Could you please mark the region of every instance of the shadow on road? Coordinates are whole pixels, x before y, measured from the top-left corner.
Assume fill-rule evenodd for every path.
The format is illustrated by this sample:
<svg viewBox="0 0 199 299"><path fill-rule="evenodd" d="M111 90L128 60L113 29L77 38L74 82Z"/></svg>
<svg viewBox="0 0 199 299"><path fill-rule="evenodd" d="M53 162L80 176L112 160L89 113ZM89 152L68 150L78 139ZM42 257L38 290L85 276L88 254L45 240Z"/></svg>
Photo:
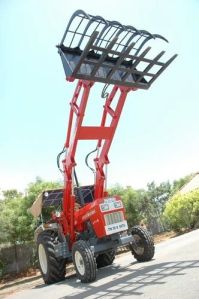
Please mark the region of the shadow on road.
<svg viewBox="0 0 199 299"><path fill-rule="evenodd" d="M70 286L75 289L72 293L58 299L65 299L72 298L79 299L86 298L90 296L94 299L98 299L104 296L108 296L110 298L118 298L131 295L138 296L143 294L147 288L147 286L153 285L154 286L167 283L166 278L170 277L174 277L186 274L189 269L195 268L199 268L199 260L190 260L188 261L181 261L169 262L161 263L153 265L148 265L145 263L143 267L139 269L132 269L132 265L136 263L130 263L128 266L124 267L118 265L114 265L104 268L100 269L97 274L97 281L89 284L83 284L80 282L77 283L77 279L75 275L70 276L64 281L57 284L58 285L65 285ZM36 287L37 289L45 286L41 285ZM109 281L107 283L107 277L109 277Z"/></svg>
<svg viewBox="0 0 199 299"><path fill-rule="evenodd" d="M38 278L42 278L42 276L40 275L32 277L31 277L20 280L16 282L17 281L9 282L2 287L0 287L0 291L5 289L10 288L14 286L22 285L22 284L26 283L35 282L33 281L40 279Z"/></svg>

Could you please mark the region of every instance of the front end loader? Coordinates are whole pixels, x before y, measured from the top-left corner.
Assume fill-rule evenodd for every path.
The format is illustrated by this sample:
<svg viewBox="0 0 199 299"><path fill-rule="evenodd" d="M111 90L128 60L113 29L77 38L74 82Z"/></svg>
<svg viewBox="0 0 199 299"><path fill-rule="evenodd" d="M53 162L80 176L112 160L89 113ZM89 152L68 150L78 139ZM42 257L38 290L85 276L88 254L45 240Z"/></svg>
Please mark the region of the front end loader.
<svg viewBox="0 0 199 299"><path fill-rule="evenodd" d="M95 281L97 268L112 265L117 248L124 245L129 247L136 259L141 262L151 260L154 255L154 247L153 238L147 230L139 226L128 229L124 206L120 197L116 195L110 196L107 190L107 166L109 162L108 155L117 126L128 94L139 89L148 89L157 78L178 55L172 56L169 60L164 59L165 50L154 54L153 49L150 44L168 42L164 37L158 34L152 34L145 30L139 30L132 26L125 26L116 21L109 21L99 16L90 15L79 9L72 15L62 39L57 47L63 66L67 81L72 82L78 79L76 87L70 103L70 108L66 140L62 151L58 156L58 165L64 177L64 188L55 190L47 190L42 193L31 208L32 214L38 217L41 213L42 207L51 208L51 216L50 220L42 222L35 232L40 267L43 278L46 284L57 282L64 279L66 272L66 264L72 261L79 279L84 283ZM75 157L79 141L86 141L91 140L96 142L96 148L86 156L86 163L94 173L94 182L90 185L83 186L79 184L76 169L77 164ZM83 122L86 116L86 111L91 89L97 83L104 83L103 94L103 104L100 123L96 126L85 126ZM93 169L88 165L88 158L91 153L95 154ZM59 161L62 153L64 156L61 168ZM112 90L107 92L108 85ZM97 109L94 114L100 113Z"/></svg>

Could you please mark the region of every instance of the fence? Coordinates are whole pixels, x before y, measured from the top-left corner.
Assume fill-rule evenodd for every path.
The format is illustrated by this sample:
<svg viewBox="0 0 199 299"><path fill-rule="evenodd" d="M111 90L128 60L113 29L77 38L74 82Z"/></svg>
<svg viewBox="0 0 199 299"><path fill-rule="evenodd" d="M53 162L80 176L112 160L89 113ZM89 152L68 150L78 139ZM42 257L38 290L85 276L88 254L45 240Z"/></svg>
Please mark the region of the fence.
<svg viewBox="0 0 199 299"><path fill-rule="evenodd" d="M35 244L31 243L27 244L24 244L12 246L8 246L0 248L0 277L7 274L16 274L25 271L31 267L34 267L36 262L36 251Z"/></svg>

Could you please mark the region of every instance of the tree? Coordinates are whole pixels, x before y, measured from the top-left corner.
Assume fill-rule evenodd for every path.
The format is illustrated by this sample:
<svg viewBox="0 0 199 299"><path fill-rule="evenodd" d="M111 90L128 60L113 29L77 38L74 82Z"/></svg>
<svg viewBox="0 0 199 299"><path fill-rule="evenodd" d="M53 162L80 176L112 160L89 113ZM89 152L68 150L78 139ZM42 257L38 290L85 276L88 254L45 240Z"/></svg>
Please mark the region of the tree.
<svg viewBox="0 0 199 299"><path fill-rule="evenodd" d="M123 196L125 192L125 188L119 184L118 183L116 184L109 189L108 192L110 196L113 195Z"/></svg>
<svg viewBox="0 0 199 299"><path fill-rule="evenodd" d="M127 187L124 191L124 193L122 197L126 210L126 214L129 226L131 227L135 225L139 224L142 219L142 216L140 212L139 196L137 191L131 188L132 187Z"/></svg>
<svg viewBox="0 0 199 299"><path fill-rule="evenodd" d="M8 189L10 190L5 190L3 191L3 195L5 200L16 199L22 196L22 193L19 192L15 189Z"/></svg>
<svg viewBox="0 0 199 299"><path fill-rule="evenodd" d="M147 185L147 190L138 190L138 198L139 196L138 204L140 213L142 216L142 220L146 226L147 225L153 232L159 232L165 229L164 224L162 220L162 212L164 208L165 204L168 199L171 192L171 186L169 182L163 182L158 185L155 184L155 182L152 182Z"/></svg>
<svg viewBox="0 0 199 299"><path fill-rule="evenodd" d="M184 228L192 228L198 223L199 219L199 191L198 189L191 192L184 194L177 193L167 202L166 207L164 211L164 216L168 222L171 228L175 230L181 230Z"/></svg>
<svg viewBox="0 0 199 299"><path fill-rule="evenodd" d="M46 182L39 178L37 178L35 182L31 183L28 187L26 191L26 195L24 196L16 190L14 189L3 191L4 200L0 202L1 213L0 222L0 228L1 226L0 235L0 243L10 243L14 245L25 242L33 240L34 235L34 231L36 227L36 221L31 214L27 212L28 208L29 208L40 193L45 190L50 189L60 188L61 184L57 182Z"/></svg>
<svg viewBox="0 0 199 299"><path fill-rule="evenodd" d="M152 205L153 205L155 209L157 214L160 215L162 212L164 208L165 204L169 198L171 193L171 185L168 180L167 182L163 182L158 185L155 185L155 182L152 182L148 184L147 185L148 190L147 191L149 197L150 197Z"/></svg>
<svg viewBox="0 0 199 299"><path fill-rule="evenodd" d="M20 243L31 240L33 236L32 231L33 233L34 223L33 218L29 216L25 207L25 199L19 195L17 197L9 198L5 198L1 205L1 210L0 227L1 225L0 239L1 243L10 243L14 245ZM5 194L10 195L9 189Z"/></svg>
<svg viewBox="0 0 199 299"><path fill-rule="evenodd" d="M192 174L194 173L190 174L177 180L174 180L172 187L172 190L171 195L174 195L176 193L186 184L193 178L194 174Z"/></svg>

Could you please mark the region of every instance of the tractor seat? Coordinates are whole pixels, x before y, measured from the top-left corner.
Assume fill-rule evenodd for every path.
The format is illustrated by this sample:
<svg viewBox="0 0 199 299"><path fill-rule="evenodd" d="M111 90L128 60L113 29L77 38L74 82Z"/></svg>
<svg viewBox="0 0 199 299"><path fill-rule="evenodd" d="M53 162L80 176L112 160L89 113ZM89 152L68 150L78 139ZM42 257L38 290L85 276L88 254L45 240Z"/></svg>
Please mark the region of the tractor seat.
<svg viewBox="0 0 199 299"><path fill-rule="evenodd" d="M87 185L89 186L74 187L74 192L76 199L77 202L82 206L93 201L94 199L94 185Z"/></svg>

